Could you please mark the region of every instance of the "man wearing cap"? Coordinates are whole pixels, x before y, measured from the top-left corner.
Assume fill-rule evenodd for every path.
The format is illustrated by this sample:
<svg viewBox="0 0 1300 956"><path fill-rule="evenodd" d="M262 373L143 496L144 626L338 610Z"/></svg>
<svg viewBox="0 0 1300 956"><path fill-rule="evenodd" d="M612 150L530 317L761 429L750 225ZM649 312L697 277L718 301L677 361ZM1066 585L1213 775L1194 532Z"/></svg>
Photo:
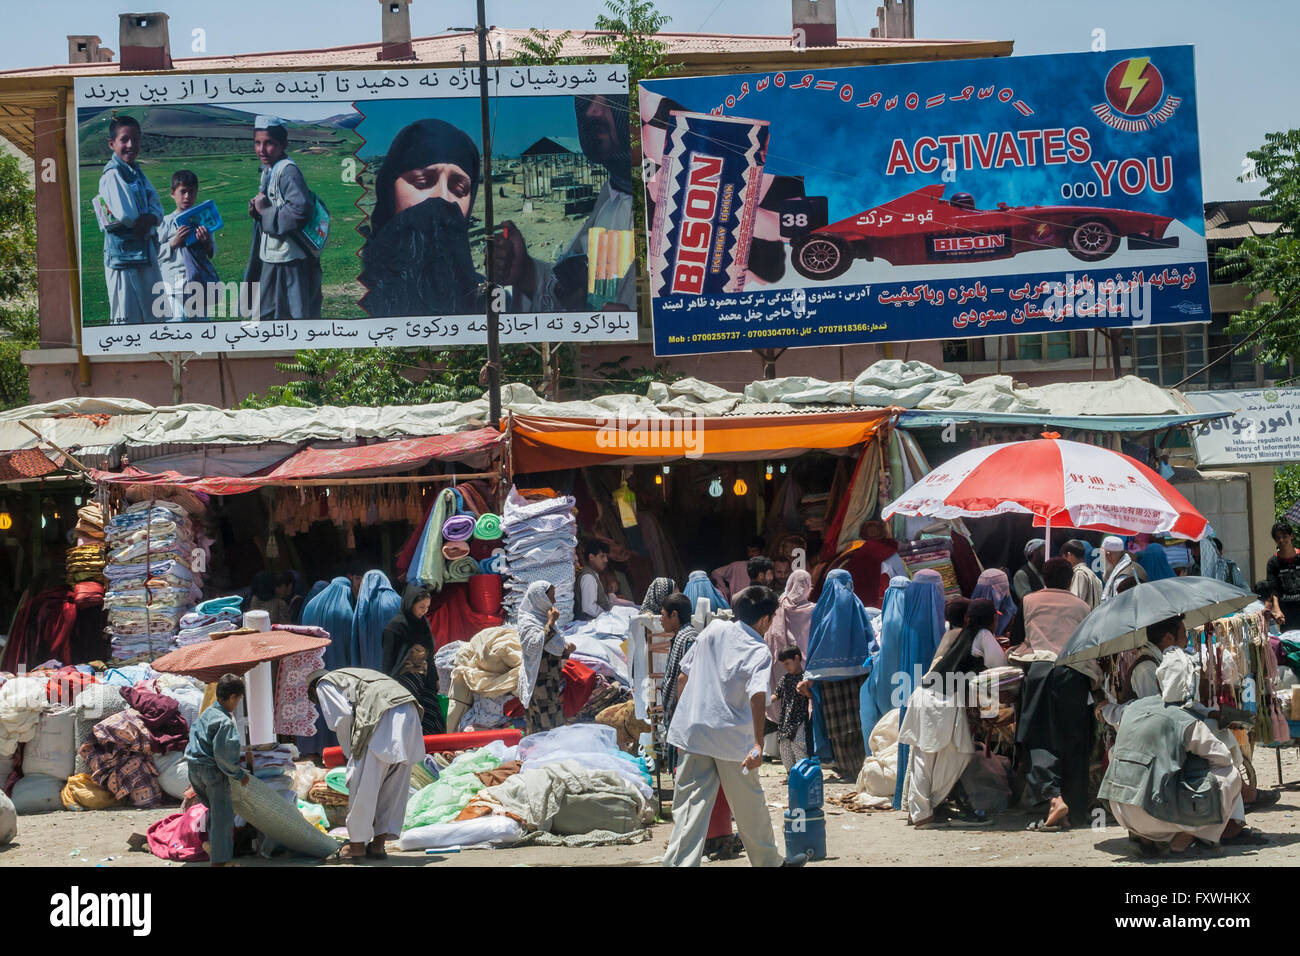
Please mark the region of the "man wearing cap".
<svg viewBox="0 0 1300 956"><path fill-rule="evenodd" d="M1126 551L1123 540L1119 536L1110 535L1103 540L1102 547L1104 558L1102 602L1109 600L1122 590L1134 585L1125 583L1130 580L1135 584L1147 581L1146 571Z"/></svg>
<svg viewBox="0 0 1300 956"><path fill-rule="evenodd" d="M1087 561L1088 547L1080 539L1071 539L1061 546L1061 556L1071 564L1073 570L1069 590L1092 608L1096 608L1102 601L1102 582L1088 566Z"/></svg>
<svg viewBox="0 0 1300 956"><path fill-rule="evenodd" d="M1045 587L1041 574L1045 556L1045 539L1037 538L1027 542L1024 549L1026 562L1014 575L1012 585L1017 603L1022 604L1027 594L1040 590Z"/></svg>
<svg viewBox="0 0 1300 956"><path fill-rule="evenodd" d="M263 166L258 193L249 200L248 210L255 223L254 238L244 281L258 283L257 317L270 320L320 318L322 309L322 274L318 250L301 236L301 230L311 221L316 203L296 162L287 156L287 130L284 120L274 116L258 115L255 121L254 150Z"/></svg>
<svg viewBox="0 0 1300 956"><path fill-rule="evenodd" d="M384 840L397 838L402 831L413 765L425 757L422 729L423 710L407 688L383 673L363 668L341 668L330 671L320 670L308 676L307 695L319 708L326 727L336 734L347 763L348 810L346 820L349 844L340 851L343 858L385 859Z"/></svg>

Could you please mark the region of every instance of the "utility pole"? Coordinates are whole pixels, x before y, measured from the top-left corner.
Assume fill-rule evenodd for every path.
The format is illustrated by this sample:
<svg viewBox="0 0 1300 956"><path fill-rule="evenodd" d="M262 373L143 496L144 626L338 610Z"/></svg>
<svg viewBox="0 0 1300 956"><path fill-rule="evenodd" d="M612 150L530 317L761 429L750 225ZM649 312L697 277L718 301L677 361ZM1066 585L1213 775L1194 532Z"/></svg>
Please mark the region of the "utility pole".
<svg viewBox="0 0 1300 956"><path fill-rule="evenodd" d="M493 248L494 231L491 130L489 100L487 84L487 29L485 13L485 0L477 0L477 25L479 86L482 132L485 262L487 285L487 366L489 394L490 420L494 427L501 419L501 368L499 338L499 304L495 276Z"/></svg>

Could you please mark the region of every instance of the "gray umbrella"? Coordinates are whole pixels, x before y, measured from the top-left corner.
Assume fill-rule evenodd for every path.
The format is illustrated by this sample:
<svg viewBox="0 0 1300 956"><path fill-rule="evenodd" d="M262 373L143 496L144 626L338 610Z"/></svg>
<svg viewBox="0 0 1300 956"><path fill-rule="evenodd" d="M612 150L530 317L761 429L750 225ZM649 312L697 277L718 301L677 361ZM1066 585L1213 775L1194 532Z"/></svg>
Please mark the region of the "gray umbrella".
<svg viewBox="0 0 1300 956"><path fill-rule="evenodd" d="M1080 623L1070 638L1057 662L1060 666L1112 655L1141 646L1146 640L1146 626L1182 614L1188 629L1205 624L1242 608L1257 599L1254 594L1212 578L1190 576L1168 578L1136 585L1097 607Z"/></svg>

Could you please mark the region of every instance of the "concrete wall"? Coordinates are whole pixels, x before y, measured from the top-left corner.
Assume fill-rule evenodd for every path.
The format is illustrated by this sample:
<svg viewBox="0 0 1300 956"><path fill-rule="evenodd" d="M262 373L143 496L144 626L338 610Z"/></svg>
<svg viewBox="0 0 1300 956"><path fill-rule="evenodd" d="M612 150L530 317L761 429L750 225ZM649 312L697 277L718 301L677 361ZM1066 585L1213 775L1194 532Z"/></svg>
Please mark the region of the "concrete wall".
<svg viewBox="0 0 1300 956"><path fill-rule="evenodd" d="M1176 476L1173 484L1201 514L1205 516L1224 545L1224 556L1236 561L1251 583L1263 575L1263 563L1258 564L1258 574L1253 563L1252 544L1254 539L1251 503L1251 477L1241 471L1226 472L1203 472L1199 479L1186 479ZM1271 496L1269 505L1271 522Z"/></svg>

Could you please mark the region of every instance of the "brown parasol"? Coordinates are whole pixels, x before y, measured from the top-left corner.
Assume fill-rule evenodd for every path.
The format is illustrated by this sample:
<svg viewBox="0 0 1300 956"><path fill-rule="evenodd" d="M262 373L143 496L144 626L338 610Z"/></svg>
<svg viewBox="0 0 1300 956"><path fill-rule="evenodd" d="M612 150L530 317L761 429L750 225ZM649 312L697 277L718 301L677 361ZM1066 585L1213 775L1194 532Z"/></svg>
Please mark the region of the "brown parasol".
<svg viewBox="0 0 1300 956"><path fill-rule="evenodd" d="M275 660L298 653L325 648L330 645L330 640L286 631L272 631L238 635L180 648L165 655L151 664L153 670L190 676L208 683L216 682L226 672L242 675L260 663Z"/></svg>

